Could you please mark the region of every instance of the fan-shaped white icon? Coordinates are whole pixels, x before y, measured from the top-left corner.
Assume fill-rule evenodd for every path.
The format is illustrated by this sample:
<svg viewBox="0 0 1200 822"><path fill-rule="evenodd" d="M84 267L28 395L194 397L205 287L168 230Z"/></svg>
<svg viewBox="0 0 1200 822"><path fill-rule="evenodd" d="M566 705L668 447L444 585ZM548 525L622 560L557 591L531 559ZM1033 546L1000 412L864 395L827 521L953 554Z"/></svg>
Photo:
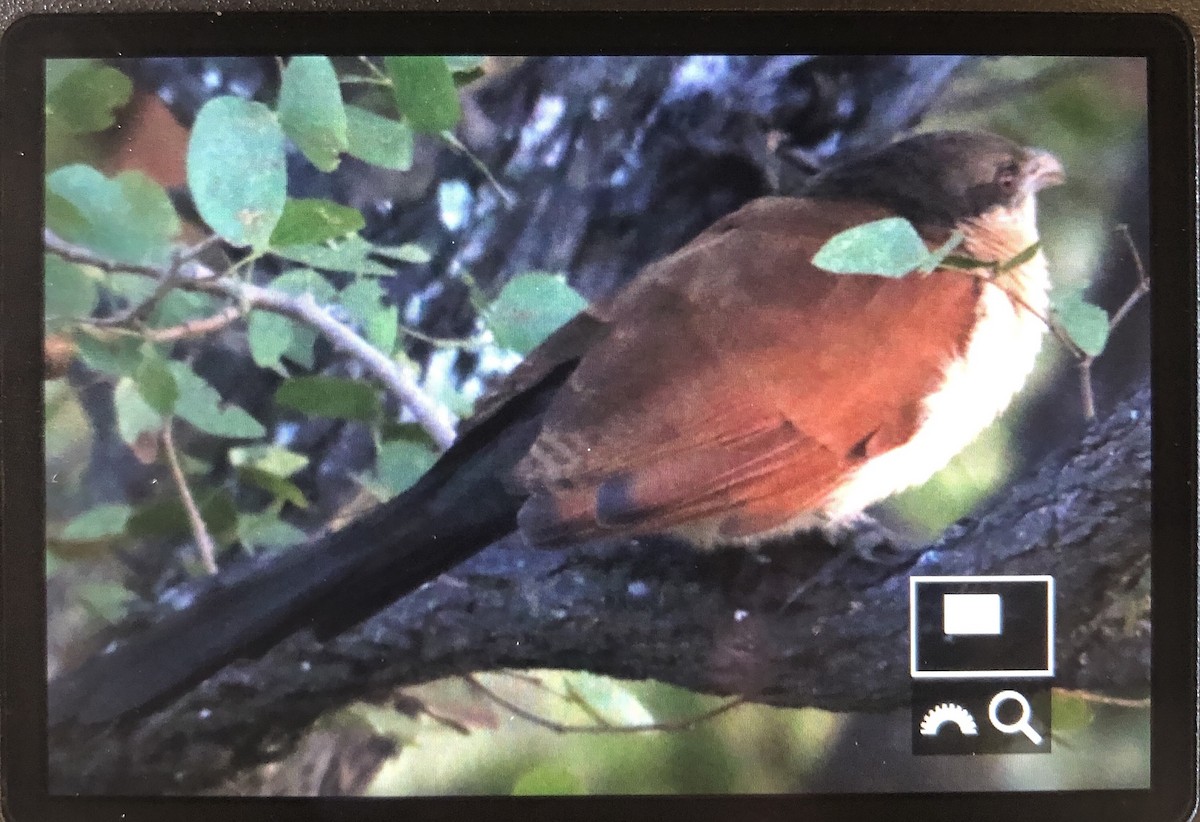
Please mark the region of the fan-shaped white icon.
<svg viewBox="0 0 1200 822"><path fill-rule="evenodd" d="M978 729L975 719L967 709L960 705L953 703L941 703L929 710L924 716L920 725L920 734L927 736L936 736L944 724L953 723L964 736L978 736Z"/></svg>

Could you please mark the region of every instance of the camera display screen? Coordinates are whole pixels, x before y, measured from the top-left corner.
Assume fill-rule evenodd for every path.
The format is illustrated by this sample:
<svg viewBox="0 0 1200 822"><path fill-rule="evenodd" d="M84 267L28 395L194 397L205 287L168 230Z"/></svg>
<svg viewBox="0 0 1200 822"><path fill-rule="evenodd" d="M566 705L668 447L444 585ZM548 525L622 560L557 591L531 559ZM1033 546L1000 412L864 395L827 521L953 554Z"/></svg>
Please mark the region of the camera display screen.
<svg viewBox="0 0 1200 822"><path fill-rule="evenodd" d="M44 437L49 793L60 795L370 796L900 793L1146 789L1151 786L1150 304L1158 276L1151 251L1149 62L1141 57L844 54L437 55L401 53L55 58L44 61Z"/></svg>

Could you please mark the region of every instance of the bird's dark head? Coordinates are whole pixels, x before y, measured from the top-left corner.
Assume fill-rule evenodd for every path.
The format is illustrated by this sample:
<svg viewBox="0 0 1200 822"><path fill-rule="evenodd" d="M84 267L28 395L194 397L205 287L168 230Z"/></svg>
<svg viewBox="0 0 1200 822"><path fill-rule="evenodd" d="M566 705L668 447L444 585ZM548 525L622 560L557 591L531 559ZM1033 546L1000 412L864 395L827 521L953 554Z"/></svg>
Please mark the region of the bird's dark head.
<svg viewBox="0 0 1200 822"><path fill-rule="evenodd" d="M1048 152L1024 147L997 135L973 132L943 131L917 135L831 168L815 177L805 194L809 196L860 199L881 204L919 225L952 227L999 208L1011 212L1027 210L1033 196L1043 188L1063 182L1064 175L1061 163Z"/></svg>

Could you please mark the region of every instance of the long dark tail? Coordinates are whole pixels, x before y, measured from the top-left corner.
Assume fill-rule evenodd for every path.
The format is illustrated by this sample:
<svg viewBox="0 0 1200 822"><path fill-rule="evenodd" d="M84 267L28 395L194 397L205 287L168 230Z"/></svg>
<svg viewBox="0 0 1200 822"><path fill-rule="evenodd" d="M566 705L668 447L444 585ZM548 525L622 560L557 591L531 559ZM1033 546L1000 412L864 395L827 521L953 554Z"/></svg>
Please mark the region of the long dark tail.
<svg viewBox="0 0 1200 822"><path fill-rule="evenodd" d="M466 433L413 488L340 530L219 582L189 607L170 615L49 684L49 725L70 723L97 724L152 710L183 693L234 659L259 655L299 629L311 628L322 636L336 636L515 529L521 499L505 484L513 466L527 452L539 430L542 413L570 368L565 365Z"/></svg>

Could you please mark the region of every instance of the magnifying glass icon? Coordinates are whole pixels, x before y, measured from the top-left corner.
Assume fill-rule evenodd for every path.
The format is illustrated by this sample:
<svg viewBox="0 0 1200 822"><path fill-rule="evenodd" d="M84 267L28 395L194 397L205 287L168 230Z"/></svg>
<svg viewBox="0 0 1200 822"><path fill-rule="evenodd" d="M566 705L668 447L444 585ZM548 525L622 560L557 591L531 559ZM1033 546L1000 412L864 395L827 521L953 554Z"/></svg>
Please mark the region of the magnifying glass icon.
<svg viewBox="0 0 1200 822"><path fill-rule="evenodd" d="M1028 700L1023 694L1013 690L1005 690L997 693L993 696L989 704L988 711L990 721L997 730L1006 734L1023 733L1034 745L1042 745L1043 737L1030 724L1032 709ZM1020 713L1015 722L1008 723L1001 720L997 714L1000 706L1010 701L1017 703L1020 708Z"/></svg>

